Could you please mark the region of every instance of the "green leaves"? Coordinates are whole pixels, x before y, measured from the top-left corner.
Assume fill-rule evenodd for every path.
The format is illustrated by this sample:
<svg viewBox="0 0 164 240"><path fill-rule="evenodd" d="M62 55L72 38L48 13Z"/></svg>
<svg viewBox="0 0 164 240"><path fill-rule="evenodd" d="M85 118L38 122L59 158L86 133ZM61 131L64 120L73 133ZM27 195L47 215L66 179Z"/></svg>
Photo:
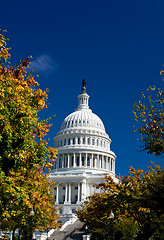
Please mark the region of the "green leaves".
<svg viewBox="0 0 164 240"><path fill-rule="evenodd" d="M134 113L134 118L137 122L136 127L141 135L141 138L140 138L143 142L142 149L146 151L151 154L153 153L157 156L159 156L163 155L164 151L164 99L163 97L164 93L163 89L158 88L154 86L150 86L147 90L146 94L142 93L141 94L141 100L140 100L134 104L134 108L133 115Z"/></svg>
<svg viewBox="0 0 164 240"><path fill-rule="evenodd" d="M129 168L129 175L124 177L117 182L114 182L110 176L107 176L104 183L99 184L99 187L101 187L102 193L100 194L95 194L89 197L87 201L83 203L82 209L77 212L79 218L89 226L94 233L96 228L101 229L101 232L106 232L106 234L110 235L111 221L109 215L112 208L115 215L114 221L114 225L115 233L119 239L134 239L137 233L141 237L138 239L148 239L155 233L157 229L161 229L161 220L163 219L164 209L163 205L164 199L164 171L158 166L154 164L154 168L150 167L148 172L144 173L141 169L135 170L133 167ZM128 232L126 226L130 226Z"/></svg>
<svg viewBox="0 0 164 240"><path fill-rule="evenodd" d="M35 206L35 227L40 228L46 228L47 224L57 227L57 221L56 210L53 206L52 200L51 187L54 183L47 179L47 175L43 174L43 168L50 167L49 156L56 159L57 150L47 146L47 140L44 139L48 131L51 124L47 124L47 120L40 122L37 116L38 112L47 107L46 105L47 93L39 88L39 84L35 80L34 76L30 74L27 75L27 69L30 63L29 57L15 67L5 64L10 56L10 55L6 46L6 39L4 35L0 34L0 217L0 227L4 229L7 227L11 229L20 228L25 229L29 224L29 215L31 208Z"/></svg>

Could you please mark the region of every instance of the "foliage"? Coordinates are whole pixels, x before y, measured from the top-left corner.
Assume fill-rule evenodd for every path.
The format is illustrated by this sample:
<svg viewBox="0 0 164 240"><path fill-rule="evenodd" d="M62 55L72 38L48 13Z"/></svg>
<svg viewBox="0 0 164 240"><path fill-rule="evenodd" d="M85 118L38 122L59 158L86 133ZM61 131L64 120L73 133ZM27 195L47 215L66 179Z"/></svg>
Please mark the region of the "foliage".
<svg viewBox="0 0 164 240"><path fill-rule="evenodd" d="M118 182L114 182L112 178L109 176L106 177L106 182L99 184L101 188L102 193L97 194L97 193L89 197L87 201L83 203L82 209L77 212L80 219L88 225L93 232L97 231L96 228L103 232L104 231L108 237L106 237L107 240L110 234L109 229L111 229L110 210L111 212L111 208L115 214L114 222L115 234L119 236L118 239L133 239L137 232L139 239L149 239L160 227L161 220L163 219L163 208L164 194L163 196L164 188L163 190L164 182L164 172L160 167L155 165L155 167L150 169L145 173L141 170L135 170L134 168L130 168L129 175L124 177ZM159 179L160 179L162 186L157 190L159 195L161 195L159 200L156 196L156 192L151 190L154 189L154 183ZM126 226L129 224L130 228L129 227L130 232L128 234ZM154 202L158 208L159 209L154 209ZM125 225L125 221L127 224Z"/></svg>
<svg viewBox="0 0 164 240"><path fill-rule="evenodd" d="M12 67L9 61L9 50L6 46L6 39L4 35L0 33L0 217L1 215L0 226L2 229L9 228L13 230L19 226L20 228L25 229L29 224L30 218L29 214L33 207L35 214L33 221L34 228L41 228L46 229L48 225L53 227L57 227L57 217L55 213L55 209L52 202L52 191L54 187L54 183L47 179L47 174L43 174L44 168L50 168L51 164L49 160L53 161L56 158L57 150L47 146L47 140L44 139L51 125L47 123L47 119L41 122L37 116L38 112L47 107L46 104L47 93L39 88L39 84L31 74L27 74L27 69L30 63L30 59L28 58L15 67Z"/></svg>
<svg viewBox="0 0 164 240"><path fill-rule="evenodd" d="M134 104L134 109L133 114L134 112L135 119L138 123L137 129L141 135L141 139L144 143L142 147L142 149L147 151L149 153L153 153L157 156L159 156L163 155L164 151L164 90L156 87L157 86L151 86L147 89L146 93L141 92L141 100L140 100ZM161 76L163 73L163 71L161 71Z"/></svg>

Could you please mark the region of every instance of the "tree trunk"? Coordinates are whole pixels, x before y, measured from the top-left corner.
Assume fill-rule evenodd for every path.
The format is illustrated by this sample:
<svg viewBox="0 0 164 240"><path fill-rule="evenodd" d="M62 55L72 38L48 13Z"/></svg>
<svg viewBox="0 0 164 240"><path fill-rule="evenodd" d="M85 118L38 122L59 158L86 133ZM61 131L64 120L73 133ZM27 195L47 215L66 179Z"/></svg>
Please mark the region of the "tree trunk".
<svg viewBox="0 0 164 240"><path fill-rule="evenodd" d="M14 227L12 234L12 240L14 240L15 234L16 227L15 229Z"/></svg>

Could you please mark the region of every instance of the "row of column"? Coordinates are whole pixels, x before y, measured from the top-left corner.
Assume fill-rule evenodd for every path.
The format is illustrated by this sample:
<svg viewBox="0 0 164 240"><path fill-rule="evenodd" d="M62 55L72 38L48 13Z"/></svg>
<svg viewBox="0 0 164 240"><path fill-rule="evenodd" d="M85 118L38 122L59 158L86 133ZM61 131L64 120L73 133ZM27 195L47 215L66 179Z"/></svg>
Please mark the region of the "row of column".
<svg viewBox="0 0 164 240"><path fill-rule="evenodd" d="M81 182L79 182L77 186L78 188L77 198L76 202L77 204L84 200L86 197L86 179L85 179ZM71 183L66 183L65 186L65 195L64 195L65 197L64 204L72 204L70 203L75 202L71 200L74 196L75 199L75 195L73 196L72 195L73 193L72 192ZM59 195L62 195L60 191L62 191L62 189L60 189L59 185L57 185L56 190L56 204L59 204L60 203L59 199ZM74 187L76 186L74 185L73 185Z"/></svg>
<svg viewBox="0 0 164 240"><path fill-rule="evenodd" d="M79 153L75 153L71 154L59 154L57 160L58 161L54 163L54 167L55 169L63 168L67 168L74 167L72 168L80 167L78 168L85 167L86 167L98 169L104 169L110 171L115 172L115 161L113 158L106 156L97 154Z"/></svg>

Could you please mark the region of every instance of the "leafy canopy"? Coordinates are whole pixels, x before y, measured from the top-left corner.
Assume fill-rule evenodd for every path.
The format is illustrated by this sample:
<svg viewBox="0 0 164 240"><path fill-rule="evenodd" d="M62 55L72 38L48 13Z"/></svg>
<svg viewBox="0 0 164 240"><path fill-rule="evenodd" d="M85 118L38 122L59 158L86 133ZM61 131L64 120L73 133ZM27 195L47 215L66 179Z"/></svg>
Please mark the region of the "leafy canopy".
<svg viewBox="0 0 164 240"><path fill-rule="evenodd" d="M5 38L4 34L0 34L0 213L1 217L0 222L0 227L5 229L6 227L12 229L19 227L23 229L29 225L29 214L32 207L35 212L34 223L34 227L47 229L47 225L54 227L58 225L56 222L57 218L53 204L53 196L52 194L54 186L53 182L47 179L48 174L43 174L44 169L51 166L50 160L55 161L57 150L47 146L48 142L45 138L51 124L48 124L48 120L40 121L38 117L38 112L47 107L46 103L47 93L39 88L39 85L32 74L27 72L30 62L30 57L23 61L17 66L13 67L9 62L10 55L9 50L6 46L7 39Z"/></svg>

